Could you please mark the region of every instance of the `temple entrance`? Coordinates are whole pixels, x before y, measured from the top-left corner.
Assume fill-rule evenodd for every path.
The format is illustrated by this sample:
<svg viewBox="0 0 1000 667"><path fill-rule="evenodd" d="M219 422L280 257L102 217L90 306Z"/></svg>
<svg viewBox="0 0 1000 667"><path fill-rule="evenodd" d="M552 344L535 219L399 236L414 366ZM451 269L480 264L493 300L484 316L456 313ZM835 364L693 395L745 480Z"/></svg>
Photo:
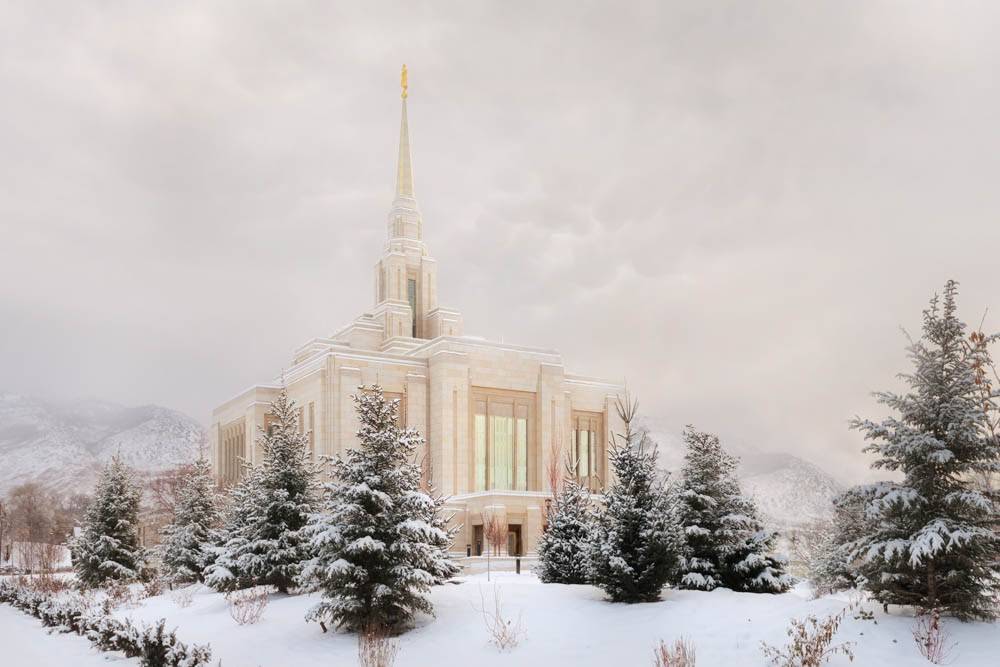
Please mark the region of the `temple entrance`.
<svg viewBox="0 0 1000 667"><path fill-rule="evenodd" d="M521 526L518 524L512 524L508 526L507 545L507 552L509 556L522 556Z"/></svg>
<svg viewBox="0 0 1000 667"><path fill-rule="evenodd" d="M476 556L482 556L484 547L484 529L483 525L474 525L473 554Z"/></svg>

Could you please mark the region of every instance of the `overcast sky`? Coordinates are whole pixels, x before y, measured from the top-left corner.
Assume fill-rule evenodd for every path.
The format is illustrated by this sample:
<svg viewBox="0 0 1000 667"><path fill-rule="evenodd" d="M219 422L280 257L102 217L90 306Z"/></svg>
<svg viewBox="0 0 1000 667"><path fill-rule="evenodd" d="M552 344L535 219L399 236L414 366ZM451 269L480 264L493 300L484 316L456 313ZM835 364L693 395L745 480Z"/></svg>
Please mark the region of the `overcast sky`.
<svg viewBox="0 0 1000 667"><path fill-rule="evenodd" d="M463 310L467 334L561 350L570 371L626 379L661 430L676 433L690 421L735 445L798 453L846 479L866 474L861 438L847 429L848 418L881 414L868 392L897 386L893 374L905 369L903 327L917 332L925 301L951 276L962 281L961 314L977 324L988 307L987 329L1000 328L1000 44L996 3L752 2L376 3L286 2L55 3L27 0L0 5L0 390L54 397L95 397L131 404L159 402L207 422L212 407L253 383L270 381L307 339L328 334L372 305L372 267L382 249L395 169L401 62L410 65L410 118L416 186L429 250L439 261L440 303Z"/></svg>

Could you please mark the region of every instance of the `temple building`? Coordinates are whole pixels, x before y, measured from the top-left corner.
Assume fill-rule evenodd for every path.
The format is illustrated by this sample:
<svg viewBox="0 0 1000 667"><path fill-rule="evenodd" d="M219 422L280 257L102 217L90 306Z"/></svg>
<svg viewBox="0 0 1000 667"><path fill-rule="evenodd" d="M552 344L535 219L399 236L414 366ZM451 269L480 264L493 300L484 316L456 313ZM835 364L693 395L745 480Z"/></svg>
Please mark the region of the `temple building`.
<svg viewBox="0 0 1000 667"><path fill-rule="evenodd" d="M308 435L313 456L336 456L357 445L358 420L351 397L364 385L379 384L390 398L400 400L400 421L417 429L427 442L420 459L436 490L445 496L459 530L453 550L477 554L486 549L483 533L484 519L495 515L508 526L507 553L532 554L542 529L553 464L561 471L567 458L579 479L597 491L607 482L609 433L620 430L614 401L623 389L621 383L568 373L556 350L503 343L465 335L461 312L438 303L438 268L424 241L424 225L415 194L407 114L408 87L404 65L402 83L402 104L395 195L386 222L387 241L373 271L373 308L327 337L311 339L297 349L281 380L251 387L214 409L210 432L213 463L220 482L230 485L240 477L242 462L257 463L262 453L254 444L257 427L267 428L269 405L283 381L292 400L300 407L299 428Z"/></svg>

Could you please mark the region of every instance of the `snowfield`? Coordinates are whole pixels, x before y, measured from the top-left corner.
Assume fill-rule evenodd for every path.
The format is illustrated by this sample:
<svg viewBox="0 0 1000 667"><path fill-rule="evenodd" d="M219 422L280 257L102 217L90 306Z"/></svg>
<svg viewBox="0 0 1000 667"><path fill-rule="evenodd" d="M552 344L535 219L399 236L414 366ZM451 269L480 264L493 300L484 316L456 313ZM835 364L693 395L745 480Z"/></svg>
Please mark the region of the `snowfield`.
<svg viewBox="0 0 1000 667"><path fill-rule="evenodd" d="M848 594L812 600L804 585L782 595L736 593L729 591L666 591L662 602L632 605L607 603L598 589L585 585L541 584L533 574L494 573L489 583L485 574L476 574L433 589L436 618L421 617L414 628L400 637L397 667L445 667L453 665L600 665L643 666L652 664L652 648L661 639L690 638L696 645L698 666L767 665L760 651L760 641L784 646L789 620L810 615L824 617L838 612L850 602ZM259 624L238 626L230 616L224 596L202 587L188 608L179 608L167 594L145 600L139 608L118 610L117 614L150 623L165 616L168 628L177 625L179 638L186 643L211 643L214 665L219 659L227 667L285 667L291 665L356 665L356 636L332 631L324 634L317 624L304 622L305 613L318 599L318 595L288 596L274 595ZM927 666L912 639L913 619L900 611L886 616L878 606L866 603L863 608L874 613L874 620L861 620L848 615L836 640L854 642L855 662L837 655L829 665L894 666ZM962 623L947 618L946 626L956 644L951 665L995 666L1000 648L1000 623ZM505 653L490 645L481 612L484 597L492 609L492 590L500 591L505 611L515 620L520 616L526 633L520 645ZM65 641L41 638L39 642Z"/></svg>
<svg viewBox="0 0 1000 667"><path fill-rule="evenodd" d="M106 667L110 665L125 667L139 665L139 659L127 659L122 656L99 651L85 638L72 633L48 635L37 619L6 604L0 604L0 663L6 667L66 666L71 667Z"/></svg>

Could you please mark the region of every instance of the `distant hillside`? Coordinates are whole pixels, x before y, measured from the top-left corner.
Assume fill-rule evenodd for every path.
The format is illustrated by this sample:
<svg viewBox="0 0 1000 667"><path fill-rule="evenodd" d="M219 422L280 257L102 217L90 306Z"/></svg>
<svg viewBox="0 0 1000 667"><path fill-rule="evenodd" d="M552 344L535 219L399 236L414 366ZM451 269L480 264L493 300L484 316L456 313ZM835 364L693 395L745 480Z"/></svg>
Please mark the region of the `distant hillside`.
<svg viewBox="0 0 1000 667"><path fill-rule="evenodd" d="M753 495L767 523L773 527L785 530L818 520L832 518L832 499L845 489L834 477L816 465L789 453L764 453L748 448L731 448L731 452L741 459L738 475L745 492ZM683 463L684 447L680 437L671 434L653 424L647 424L651 437L659 444L659 466L676 476Z"/></svg>
<svg viewBox="0 0 1000 667"><path fill-rule="evenodd" d="M844 491L844 487L830 475L813 464L790 454L765 454L744 459L739 472L745 490L754 496L763 514L775 526L781 528L793 527L832 517L832 500Z"/></svg>
<svg viewBox="0 0 1000 667"><path fill-rule="evenodd" d="M140 472L160 471L194 459L204 438L204 430L197 421L179 412L155 405L127 407L103 401L89 400L61 403L8 393L0 394L0 494L23 481L39 481L66 491L91 491L99 468L116 453Z"/></svg>

